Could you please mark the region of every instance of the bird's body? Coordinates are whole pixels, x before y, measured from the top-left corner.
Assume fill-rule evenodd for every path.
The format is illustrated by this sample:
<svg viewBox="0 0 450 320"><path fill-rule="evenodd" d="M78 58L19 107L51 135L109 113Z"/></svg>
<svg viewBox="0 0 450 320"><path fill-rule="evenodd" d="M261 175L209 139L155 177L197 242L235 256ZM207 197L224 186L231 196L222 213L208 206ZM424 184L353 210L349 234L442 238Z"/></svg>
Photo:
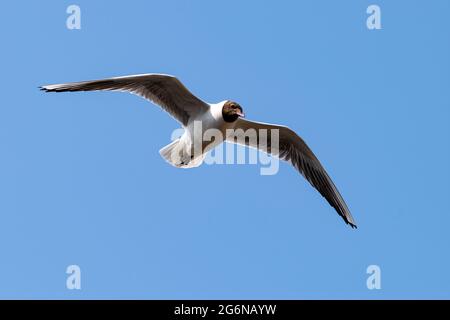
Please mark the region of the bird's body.
<svg viewBox="0 0 450 320"><path fill-rule="evenodd" d="M160 150L161 156L172 165L179 168L192 168L201 165L207 152L225 141L259 149L289 162L318 190L335 209L348 225L356 227L355 223L345 202L329 176L316 157L303 140L292 130L284 126L250 121L243 119L244 115L241 105L228 100L213 104L206 103L195 96L176 78L172 76L159 74L144 74L99 80L42 86L41 89L47 92L82 91L94 91L98 90L115 91L124 91L139 95L151 101L160 106L181 123L184 130L182 136ZM205 138L210 132L217 133L213 137ZM268 131L277 133L276 135L268 134ZM250 137L253 133L254 139Z"/></svg>
<svg viewBox="0 0 450 320"><path fill-rule="evenodd" d="M215 104L209 104L209 108L203 112L201 112L190 118L184 129L183 135L179 138L160 150L160 154L171 164L180 168L191 168L201 165L206 154L217 146L224 142L228 130L234 128L234 123L225 122L222 116L222 109L226 101ZM202 138L210 130L217 130L222 134L216 136L224 139L216 139L206 140Z"/></svg>

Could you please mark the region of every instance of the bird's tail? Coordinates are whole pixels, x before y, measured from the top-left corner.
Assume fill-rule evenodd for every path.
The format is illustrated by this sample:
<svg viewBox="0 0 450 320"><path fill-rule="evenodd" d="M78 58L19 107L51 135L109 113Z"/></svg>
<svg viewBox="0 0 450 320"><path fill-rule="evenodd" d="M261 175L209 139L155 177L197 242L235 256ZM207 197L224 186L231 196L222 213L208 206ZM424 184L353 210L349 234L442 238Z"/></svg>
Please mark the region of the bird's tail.
<svg viewBox="0 0 450 320"><path fill-rule="evenodd" d="M190 168L197 167L201 165L203 161L203 155L192 159L186 148L184 143L179 139L177 139L172 142L159 150L160 155L169 163L174 166L178 168Z"/></svg>

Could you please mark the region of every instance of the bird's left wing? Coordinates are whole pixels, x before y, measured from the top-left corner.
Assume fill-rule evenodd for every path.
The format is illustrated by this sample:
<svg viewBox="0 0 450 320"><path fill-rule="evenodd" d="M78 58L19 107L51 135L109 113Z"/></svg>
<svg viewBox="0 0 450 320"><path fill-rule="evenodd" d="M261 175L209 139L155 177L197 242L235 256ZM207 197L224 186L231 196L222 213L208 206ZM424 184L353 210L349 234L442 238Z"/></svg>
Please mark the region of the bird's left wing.
<svg viewBox="0 0 450 320"><path fill-rule="evenodd" d="M278 125L250 121L240 118L236 122L234 135L227 138L227 141L253 147L290 162L330 204L344 220L349 225L356 228L355 222L344 200L331 179L315 155L307 145L294 131L287 127ZM272 135L277 136L273 130L278 130L278 148L272 139ZM256 134L257 139L252 139L252 134Z"/></svg>
<svg viewBox="0 0 450 320"><path fill-rule="evenodd" d="M197 113L207 111L210 106L195 96L175 77L169 75L159 74L144 74L142 75L136 75L89 81L50 85L42 86L41 89L47 92L86 91L106 90L107 91L123 91L132 93L140 96L160 106L182 124L187 125L190 117L195 116Z"/></svg>

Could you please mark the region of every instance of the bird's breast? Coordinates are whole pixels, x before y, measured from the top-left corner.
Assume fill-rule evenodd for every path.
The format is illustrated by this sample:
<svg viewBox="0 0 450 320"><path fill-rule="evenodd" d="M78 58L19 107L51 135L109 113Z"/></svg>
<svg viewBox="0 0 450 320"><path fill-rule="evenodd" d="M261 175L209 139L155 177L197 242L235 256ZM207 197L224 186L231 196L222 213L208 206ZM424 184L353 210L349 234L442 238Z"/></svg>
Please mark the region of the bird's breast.
<svg viewBox="0 0 450 320"><path fill-rule="evenodd" d="M199 115L191 120L186 128L192 143L201 143L203 152L210 150L224 141L227 129L230 129L230 124L224 121L222 114L222 108L223 102L218 104L211 104L208 111Z"/></svg>

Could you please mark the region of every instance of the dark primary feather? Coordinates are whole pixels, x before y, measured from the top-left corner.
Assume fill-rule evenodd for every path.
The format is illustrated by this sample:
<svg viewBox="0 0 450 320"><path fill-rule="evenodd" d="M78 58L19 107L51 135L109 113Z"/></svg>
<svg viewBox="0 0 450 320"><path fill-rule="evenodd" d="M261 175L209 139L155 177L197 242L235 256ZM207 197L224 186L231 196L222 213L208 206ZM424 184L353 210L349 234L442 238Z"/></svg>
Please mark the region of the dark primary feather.
<svg viewBox="0 0 450 320"><path fill-rule="evenodd" d="M123 91L133 93L153 102L160 106L173 116L173 117L184 125L186 125L190 117L198 112L206 110L209 106L204 102L195 96L176 78L172 76L159 74L145 74L140 75L112 78L108 79L78 82L61 84L42 86L41 90L48 92L87 91L95 91L99 90L114 91Z"/></svg>
<svg viewBox="0 0 450 320"><path fill-rule="evenodd" d="M315 155L302 139L293 131L287 127L256 122L254 122L239 118L236 122L235 128L245 131L249 129L255 129L258 134L260 129L267 129L267 143L264 141L257 141L257 144L250 139L246 139L245 136L233 136L229 138L229 141L253 147L269 153L278 157L283 160L289 161L330 204L344 220L347 224L356 229L356 225L348 207L331 179ZM279 145L277 150L272 146L270 130L279 129ZM243 132L236 133L242 135Z"/></svg>

